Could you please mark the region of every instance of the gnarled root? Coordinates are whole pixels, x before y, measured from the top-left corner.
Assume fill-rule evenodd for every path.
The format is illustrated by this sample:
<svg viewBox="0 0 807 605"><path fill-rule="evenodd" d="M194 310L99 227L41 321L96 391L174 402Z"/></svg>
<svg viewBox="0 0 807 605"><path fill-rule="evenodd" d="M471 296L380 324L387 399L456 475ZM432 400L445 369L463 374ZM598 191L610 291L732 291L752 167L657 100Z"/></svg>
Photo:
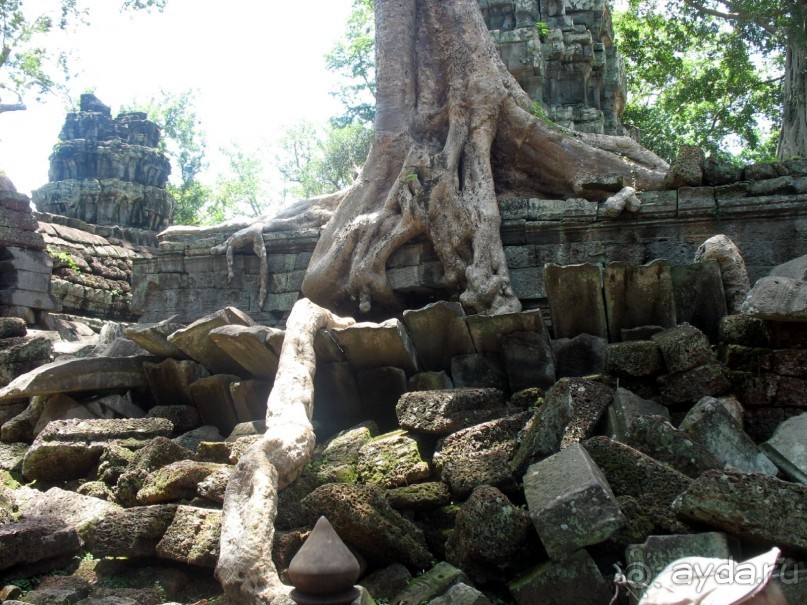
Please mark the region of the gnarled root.
<svg viewBox="0 0 807 605"><path fill-rule="evenodd" d="M313 411L314 379L316 368L314 338L319 328L346 327L355 322L351 319L339 317L303 298L295 304L288 319L285 339L281 351L275 383L268 400L266 417L267 431L239 461L226 489L223 510L219 558L215 573L231 602L237 605L289 605L288 588L280 582L271 555L277 504L277 492L296 479L310 458L315 446L315 437L310 419Z"/></svg>

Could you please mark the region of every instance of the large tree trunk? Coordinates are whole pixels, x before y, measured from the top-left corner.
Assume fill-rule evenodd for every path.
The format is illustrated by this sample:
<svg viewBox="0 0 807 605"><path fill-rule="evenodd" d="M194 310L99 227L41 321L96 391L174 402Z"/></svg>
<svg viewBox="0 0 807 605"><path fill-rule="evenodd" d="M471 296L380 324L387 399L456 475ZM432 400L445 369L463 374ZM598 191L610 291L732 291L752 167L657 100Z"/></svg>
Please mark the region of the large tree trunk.
<svg viewBox="0 0 807 605"><path fill-rule="evenodd" d="M320 237L303 284L303 294L318 303L343 312L368 311L374 304L387 311L399 308L384 271L388 257L402 245L417 237L430 239L444 268L446 288L461 293L460 300L470 311L494 314L520 310L520 304L512 290L501 240L497 194L552 197L584 196L600 200L624 185L648 190L661 187L667 164L628 139L571 133L532 115L532 103L501 62L475 0L376 0L377 96L376 135L360 179L347 194Z"/></svg>
<svg viewBox="0 0 807 605"><path fill-rule="evenodd" d="M777 149L777 158L781 160L796 156L807 157L807 45L804 38L807 27L804 27L799 35L795 35L787 48L785 64L785 76L783 88L783 119L779 142Z"/></svg>

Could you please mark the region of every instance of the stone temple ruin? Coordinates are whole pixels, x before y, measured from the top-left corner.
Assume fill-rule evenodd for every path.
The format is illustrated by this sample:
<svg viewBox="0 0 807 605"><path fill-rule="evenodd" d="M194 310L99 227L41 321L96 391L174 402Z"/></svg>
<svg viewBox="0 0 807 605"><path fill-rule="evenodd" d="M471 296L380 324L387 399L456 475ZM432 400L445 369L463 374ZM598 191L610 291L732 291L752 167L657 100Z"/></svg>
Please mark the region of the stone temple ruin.
<svg viewBox="0 0 807 605"><path fill-rule="evenodd" d="M737 169L712 162L691 148L670 168L667 190L639 193L640 205L621 211L584 199L500 199L501 231L514 288L526 311L500 316L468 315L441 287L442 268L429 244L415 241L389 259L389 278L409 309L386 321L337 326L316 331L313 421L318 447L297 480L278 492L272 558L281 580L288 582L288 564L322 514L361 558L363 596L396 603L541 603L606 605L619 589L628 604L626 584L615 583L615 563L628 570L633 592L682 555L744 559L775 546L783 551L778 581L790 604L807 603L807 462L803 450L807 413L807 166L803 159ZM1 585L59 569L25 596L27 602L196 603L221 591L212 574L219 561L226 485L267 429L267 403L279 375L290 320L319 228L263 233L269 276L267 300L258 301L262 267L250 249L236 253L231 281L225 256L211 254L237 227L159 232L170 223L171 201L164 189L168 166L157 150L158 129L138 113L111 119L108 108L89 95L67 120L51 162L51 182L34 193L35 212L5 177L0 180L0 561ZM595 132L618 132L620 63L610 41L608 8L602 3L540 1L479 2L503 57L533 98L566 125ZM104 564L112 582L88 582L86 566ZM743 255L736 257L718 234L726 234ZM7 585L0 599L10 604L18 593Z"/></svg>

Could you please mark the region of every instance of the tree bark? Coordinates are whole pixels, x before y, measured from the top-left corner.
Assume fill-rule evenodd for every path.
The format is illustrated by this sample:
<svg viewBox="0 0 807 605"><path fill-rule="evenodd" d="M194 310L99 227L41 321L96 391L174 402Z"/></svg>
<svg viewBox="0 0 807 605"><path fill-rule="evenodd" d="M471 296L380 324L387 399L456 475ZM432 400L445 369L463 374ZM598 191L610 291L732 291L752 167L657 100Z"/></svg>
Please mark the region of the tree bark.
<svg viewBox="0 0 807 605"><path fill-rule="evenodd" d="M288 595L289 587L281 583L272 560L272 546L277 505L277 492L296 480L313 452L316 438L311 423L316 365L314 337L321 328L347 327L355 322L351 319L340 318L304 299L296 303L288 319L275 382L268 399L266 419L267 430L239 461L227 485L223 507L219 557L215 574L233 605L292 605Z"/></svg>
<svg viewBox="0 0 807 605"><path fill-rule="evenodd" d="M777 159L782 160L792 157L807 157L807 44L805 44L805 32L807 28L803 28L801 34L793 36L791 42L787 48L785 62L785 77L783 87L783 107L782 126L777 151Z"/></svg>
<svg viewBox="0 0 807 605"><path fill-rule="evenodd" d="M389 312L401 307L387 280L385 269L388 257L402 245L416 238L430 239L444 268L446 288L460 293L459 300L472 312L497 314L521 309L512 290L501 240L497 195L557 197L584 196L597 201L628 185L641 189L660 188L667 164L629 139L571 133L531 114L532 102L510 75L498 55L475 0L376 0L377 106L374 143L358 182L346 195L320 237L303 284L303 294L318 303L348 313L369 311L374 304Z"/></svg>

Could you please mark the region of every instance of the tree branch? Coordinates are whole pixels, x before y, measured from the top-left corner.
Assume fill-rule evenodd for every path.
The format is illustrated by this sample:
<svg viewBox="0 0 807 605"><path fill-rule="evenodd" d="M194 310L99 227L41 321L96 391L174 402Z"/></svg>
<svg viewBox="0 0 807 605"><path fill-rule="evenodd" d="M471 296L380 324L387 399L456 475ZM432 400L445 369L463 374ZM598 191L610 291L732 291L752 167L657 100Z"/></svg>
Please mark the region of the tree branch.
<svg viewBox="0 0 807 605"><path fill-rule="evenodd" d="M777 33L776 28L771 24L761 20L754 16L740 10L731 2L724 0L721 1L729 10L735 12L727 12L721 11L707 7L698 0L684 0L684 3L700 13L730 21L745 21L753 23L765 31L772 36Z"/></svg>

